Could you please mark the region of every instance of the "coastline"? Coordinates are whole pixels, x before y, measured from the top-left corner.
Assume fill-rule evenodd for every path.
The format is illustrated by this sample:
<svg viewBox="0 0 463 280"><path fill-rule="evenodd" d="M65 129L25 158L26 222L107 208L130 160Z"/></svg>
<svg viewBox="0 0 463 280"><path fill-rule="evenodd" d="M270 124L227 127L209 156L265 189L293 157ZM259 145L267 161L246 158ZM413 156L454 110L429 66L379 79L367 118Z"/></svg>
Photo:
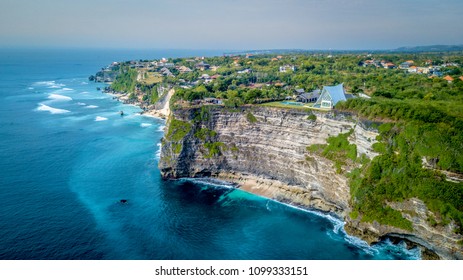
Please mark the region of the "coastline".
<svg viewBox="0 0 463 280"><path fill-rule="evenodd" d="M244 174L239 175L222 172L216 176L204 178L187 177L182 179L194 181L196 179L205 179L218 180L214 185L222 187L228 187L241 190L249 194L257 196L288 207L319 216L330 221L333 226L333 232L338 233L340 230L344 235L345 240L358 248L366 251L375 250L373 245L382 242L369 242L356 235L354 235L344 228L347 223L345 219L345 212L336 205L322 200L317 200L316 205L311 203L307 204L307 200L305 201L305 197L301 198L302 200L290 198L285 198L285 193L291 193L292 187L280 181L263 178L249 174L244 176ZM175 91L172 89L164 96L168 96L167 102L164 103L161 109L143 107L143 103L136 101L134 102L129 100L127 94L107 92L103 92L110 95L115 99L125 104L129 104L138 107L142 110L141 115L165 120L167 121L170 114L169 105L170 98ZM423 259L426 254L427 248L415 243L407 242L407 251L416 247L420 248L420 253L417 259ZM180 180L183 178L173 179ZM198 183L205 183L200 181Z"/></svg>
<svg viewBox="0 0 463 280"><path fill-rule="evenodd" d="M304 203L286 199L283 200L279 199L281 190L290 188L292 187L280 181L267 179L255 176L249 174L246 176L227 173L223 172L214 177L200 178L190 177L174 179L175 180L190 180L194 182L199 179L198 183L203 183L221 187L237 189L264 199L301 211L316 215L330 221L333 225L333 230L336 234L340 231L345 235L345 239L352 244L360 249L367 250L372 250L372 244L355 235L351 235L343 228L346 224L343 213L336 205L321 202L314 206L305 205ZM168 108L169 102L166 102L167 106L163 105L163 109L148 109L140 102L131 102L128 98L127 94L119 93L114 93L105 91L104 93L111 95L115 99L125 104L130 104L138 107L142 110L141 114L150 117L167 120L171 111ZM174 92L172 88L169 92L168 101ZM206 180L213 180L214 182L209 182Z"/></svg>
<svg viewBox="0 0 463 280"><path fill-rule="evenodd" d="M117 100L123 103L124 104L128 104L139 107L142 111L140 114L149 117L157 118L161 119L166 120L170 113L169 105L169 101L165 104L160 109L156 109L156 104L147 105L142 102L138 101L133 101L128 98L127 94L122 93L118 93L106 90L102 91L102 92L109 95L113 97L113 99ZM169 92L174 90L172 88Z"/></svg>

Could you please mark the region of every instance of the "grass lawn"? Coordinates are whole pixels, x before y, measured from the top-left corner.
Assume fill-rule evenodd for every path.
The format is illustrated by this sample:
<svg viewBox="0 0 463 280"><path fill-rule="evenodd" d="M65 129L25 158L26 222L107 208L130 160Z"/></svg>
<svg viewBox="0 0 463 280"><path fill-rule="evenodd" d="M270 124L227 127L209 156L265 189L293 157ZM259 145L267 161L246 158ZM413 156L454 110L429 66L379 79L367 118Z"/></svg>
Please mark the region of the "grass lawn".
<svg viewBox="0 0 463 280"><path fill-rule="evenodd" d="M155 84L162 82L163 78L158 73L148 72L147 73L148 77L142 80L142 82L148 85Z"/></svg>

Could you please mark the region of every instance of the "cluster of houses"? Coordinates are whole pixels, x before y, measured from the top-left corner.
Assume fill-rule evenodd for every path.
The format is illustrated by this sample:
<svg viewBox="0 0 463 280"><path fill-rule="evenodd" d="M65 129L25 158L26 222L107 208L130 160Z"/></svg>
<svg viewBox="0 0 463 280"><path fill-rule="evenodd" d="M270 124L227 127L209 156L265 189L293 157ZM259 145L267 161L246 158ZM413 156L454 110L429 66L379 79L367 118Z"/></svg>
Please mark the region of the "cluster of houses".
<svg viewBox="0 0 463 280"><path fill-rule="evenodd" d="M445 63L441 65L437 66L432 65L432 61L428 60L425 62L426 66L416 66L414 60L408 60L399 64L398 68L394 63L383 60L370 59L364 61L359 64L364 67L373 66L377 68L396 69L396 68L404 70L409 73L424 74L428 75L430 78L439 77L443 76L441 69L445 67L450 67L452 66L457 67L460 66L456 63ZM443 78L449 82L453 82L453 78L447 75Z"/></svg>
<svg viewBox="0 0 463 280"><path fill-rule="evenodd" d="M370 59L372 60L366 60L360 63L363 67L373 66L377 68L380 68L393 69L397 68L395 64L394 63L383 60L379 61L381 60Z"/></svg>

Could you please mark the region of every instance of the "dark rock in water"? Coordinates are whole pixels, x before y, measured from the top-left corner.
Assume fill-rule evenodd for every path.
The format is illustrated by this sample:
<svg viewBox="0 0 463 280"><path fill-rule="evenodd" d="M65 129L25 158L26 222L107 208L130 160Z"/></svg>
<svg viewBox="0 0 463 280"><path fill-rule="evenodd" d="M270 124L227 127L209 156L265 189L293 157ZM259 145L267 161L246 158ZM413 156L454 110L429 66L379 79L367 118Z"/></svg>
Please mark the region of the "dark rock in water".
<svg viewBox="0 0 463 280"><path fill-rule="evenodd" d="M122 199L121 198L120 203L125 204L129 203L128 202L128 200L126 199Z"/></svg>
<svg viewBox="0 0 463 280"><path fill-rule="evenodd" d="M120 115L123 116L124 114L124 112L122 111L120 111Z"/></svg>

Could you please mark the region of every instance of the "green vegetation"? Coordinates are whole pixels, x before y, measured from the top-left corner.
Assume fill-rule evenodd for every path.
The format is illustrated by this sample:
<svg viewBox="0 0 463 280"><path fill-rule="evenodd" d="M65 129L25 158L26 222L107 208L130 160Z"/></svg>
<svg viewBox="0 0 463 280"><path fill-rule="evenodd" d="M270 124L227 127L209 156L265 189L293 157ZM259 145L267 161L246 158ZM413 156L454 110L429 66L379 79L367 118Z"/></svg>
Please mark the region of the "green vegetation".
<svg viewBox="0 0 463 280"><path fill-rule="evenodd" d="M234 144L233 143L230 149L233 153L238 153L239 151L238 147Z"/></svg>
<svg viewBox="0 0 463 280"><path fill-rule="evenodd" d="M175 154L179 154L181 152L182 148L183 147L181 143L172 143L172 149Z"/></svg>
<svg viewBox="0 0 463 280"><path fill-rule="evenodd" d="M309 152L317 154L326 158L334 162L335 167L338 173L342 173L342 167L349 164L354 162L357 158L357 148L355 144L349 144L348 137L352 134L353 130L352 130L347 133L341 134L337 136L328 137L327 144L315 144L306 148Z"/></svg>
<svg viewBox="0 0 463 280"><path fill-rule="evenodd" d="M138 74L137 70L126 67L121 67L119 73L112 84L110 85L110 89L116 92L129 93L129 100L136 100L140 94L141 100L149 104L155 104L159 98L158 87L157 82L145 82L152 77L152 73L144 73L149 76L141 82L138 82L137 79Z"/></svg>
<svg viewBox="0 0 463 280"><path fill-rule="evenodd" d="M154 104L158 101L159 97L158 90L157 92L157 87L152 87L150 91L150 96L149 98L150 104ZM144 95L147 96L149 95Z"/></svg>
<svg viewBox="0 0 463 280"><path fill-rule="evenodd" d="M216 156L221 155L221 149L222 149L226 148L225 144L221 142L208 142L210 143L205 143L204 146L208 151L208 154L203 156L206 158L211 158Z"/></svg>
<svg viewBox="0 0 463 280"><path fill-rule="evenodd" d="M158 84L162 82L163 80L162 76L157 73L151 72L145 72L144 78L142 81L143 84L151 85L156 84Z"/></svg>
<svg viewBox="0 0 463 280"><path fill-rule="evenodd" d="M256 117L250 112L249 112L246 114L246 118L248 122L252 123L256 123L258 121Z"/></svg>
<svg viewBox="0 0 463 280"><path fill-rule="evenodd" d="M387 124L388 129L382 129L381 138L383 139L382 144L386 145L385 152L372 160L371 164L364 170L363 177L355 174L352 175L351 186L352 201L355 210L363 214L363 220L368 221L377 220L378 222L405 227L384 203L388 201L402 201L409 198L416 197L424 201L429 209L438 215L443 225L447 224L453 219L459 227L456 232L463 233L463 185L444 180L444 176L433 170L422 168L422 158L432 158L436 155L438 160L434 160L436 167L440 166L461 168L461 154L454 154L458 149L462 149L461 143L454 147L451 137L448 133L450 129L447 124L432 125L419 122L410 122L393 125ZM434 221L435 225L440 224Z"/></svg>
<svg viewBox="0 0 463 280"><path fill-rule="evenodd" d="M317 117L315 116L317 115L311 114L307 117L307 120L314 121L316 121Z"/></svg>
<svg viewBox="0 0 463 280"><path fill-rule="evenodd" d="M194 135L199 139L203 141L205 141L216 136L217 134L218 133L213 130L211 130L207 128L201 128L197 130Z"/></svg>
<svg viewBox="0 0 463 280"><path fill-rule="evenodd" d="M200 109L195 111L193 120L197 123L201 123L209 121L211 112L210 111L210 107L208 106L202 106Z"/></svg>
<svg viewBox="0 0 463 280"><path fill-rule="evenodd" d="M166 139L170 141L177 142L181 141L190 131L192 127L190 123L173 118L170 120L169 129L167 133L166 138Z"/></svg>
<svg viewBox="0 0 463 280"><path fill-rule="evenodd" d="M117 76L116 80L112 83L110 87L115 91L120 92L125 92L132 93L135 91L136 81L138 74L136 70L128 68L123 68L122 70L121 68L121 73Z"/></svg>

